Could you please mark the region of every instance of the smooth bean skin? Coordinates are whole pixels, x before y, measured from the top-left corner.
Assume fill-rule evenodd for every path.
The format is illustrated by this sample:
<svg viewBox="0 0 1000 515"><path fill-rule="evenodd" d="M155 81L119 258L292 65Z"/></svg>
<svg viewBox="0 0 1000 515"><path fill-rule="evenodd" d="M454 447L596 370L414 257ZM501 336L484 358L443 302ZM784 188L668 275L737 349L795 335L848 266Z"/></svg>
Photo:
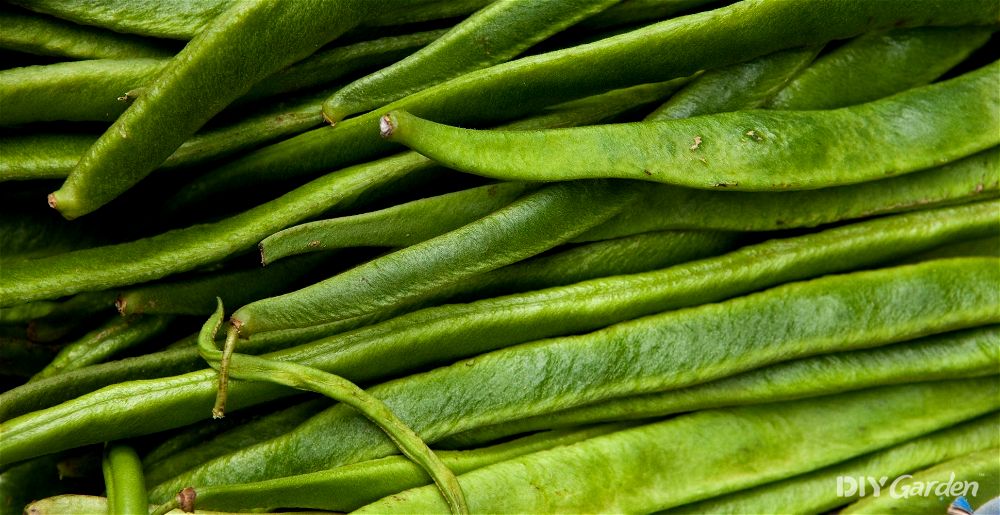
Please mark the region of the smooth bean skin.
<svg viewBox="0 0 1000 515"><path fill-rule="evenodd" d="M404 144L449 168L505 180L565 180L587 178L629 178L703 189L727 189L741 191L772 191L814 189L864 182L916 171L943 164L1000 144L1000 132L980 129L1000 125L1000 91L995 86L1000 67L999 61L944 82L904 92L885 99L831 111L745 111L658 122L644 122L518 133L461 129L423 120L403 111L392 111L381 118L382 136Z"/></svg>
<svg viewBox="0 0 1000 515"><path fill-rule="evenodd" d="M499 183L412 201L377 211L302 224L278 232L264 239L259 245L262 264L267 265L288 256L329 249L362 246L404 247L416 244L456 229L481 218L511 203L535 187L524 183Z"/></svg>
<svg viewBox="0 0 1000 515"><path fill-rule="evenodd" d="M902 383L954 379L995 375L1000 359L1000 348L992 344L1000 338L1000 326L990 326L872 349L822 355L778 364L731 377L682 389L659 393L622 398L545 415L506 422L449 438L444 448L458 448L477 445L519 433L609 421L651 418L704 409L774 402L827 395L848 391Z"/></svg>
<svg viewBox="0 0 1000 515"><path fill-rule="evenodd" d="M946 509L955 500L949 495L935 495L941 490L927 486L932 481L947 483L953 476L956 481L976 482L979 486L974 492L970 489L964 494L970 504L978 508L1000 494L1000 462L997 458L1000 454L1000 447L994 447L967 454L914 473L911 477L899 482L897 486L899 492L926 492L930 490L931 494L914 493L904 498L894 498L890 495L875 497L870 495L841 510L845 515L858 514L886 514L903 513L915 515L925 515L937 514Z"/></svg>
<svg viewBox="0 0 1000 515"><path fill-rule="evenodd" d="M124 445L114 443L106 452L102 465L107 493L109 507L108 511L109 515L146 515L148 507L148 496L143 478L141 462L135 450Z"/></svg>
<svg viewBox="0 0 1000 515"><path fill-rule="evenodd" d="M26 11L5 6L0 8L0 48L10 49L28 53L86 59L145 57L169 57L174 54L174 50L160 42L115 33L95 28L77 25L54 18L32 14Z"/></svg>
<svg viewBox="0 0 1000 515"><path fill-rule="evenodd" d="M995 173L1000 167L1000 146L939 167L900 176L865 183L814 190L787 192L723 192L699 190L668 185L651 185L644 191L640 200L607 222L582 234L576 241L600 240L648 231L676 229L728 230L735 231L768 231L804 227L814 227L834 222L947 205L997 197L1000 193L1000 177Z"/></svg>
<svg viewBox="0 0 1000 515"><path fill-rule="evenodd" d="M594 280L563 287L457 305L424 309L373 326L269 355L275 358L298 362L343 374L355 381L371 381L545 337L581 333L626 320L671 309L717 301L789 281L869 266L954 241L997 233L998 226L993 215L1000 206L996 201L901 215L857 223L812 234L750 246L725 255L649 273ZM0 444L18 442L23 458L109 439L155 432L192 423L204 417L215 395L215 374L208 370L175 377L118 385L0 424L7 437ZM291 392L235 381L231 386L229 409L260 403ZM406 363L392 356L408 355Z"/></svg>
<svg viewBox="0 0 1000 515"><path fill-rule="evenodd" d="M668 510L664 514L694 514L705 513L738 515L748 513L765 513L780 505L785 513L805 515L833 510L858 497L857 492L852 496L842 496L829 486L836 483L836 477L856 477L863 476L896 478L903 474L975 451L1000 445L1000 435L996 430L1000 417L994 413L899 444L892 447L812 472L754 488Z"/></svg>
<svg viewBox="0 0 1000 515"><path fill-rule="evenodd" d="M706 114L754 109L759 107L785 87L790 80L811 64L821 47L805 47L778 52L760 57L745 63L740 63L706 71L646 117L646 121L656 121L685 118Z"/></svg>
<svg viewBox="0 0 1000 515"><path fill-rule="evenodd" d="M543 340L488 353L427 372L384 383L369 390L427 442L512 418L537 415L619 397L685 387L721 378L782 361L824 353L875 347L929 334L1000 322L1000 293L991 281L1000 280L1000 263L991 258L964 258L822 278L783 286L723 302L636 319L587 334ZM376 427L343 406L333 406L281 437L220 457L152 489L154 499L163 499L186 485L232 484L316 471L337 465L383 456L395 449ZM807 315L814 321L807 328L797 322ZM269 458L277 454L283 457L279 464Z"/></svg>
<svg viewBox="0 0 1000 515"><path fill-rule="evenodd" d="M825 55L795 78L767 103L767 108L793 110L833 109L868 102L932 82L963 60L974 50L985 44L995 29L986 27L940 28L926 28L904 29L862 35Z"/></svg>
<svg viewBox="0 0 1000 515"><path fill-rule="evenodd" d="M333 124L351 115L369 111L454 77L510 60L535 44L564 29L611 6L619 0L550 0L543 2L524 2L517 0L498 0L471 15L428 46L398 62L348 84L323 103L324 116Z"/></svg>
<svg viewBox="0 0 1000 515"><path fill-rule="evenodd" d="M93 136L85 134L71 134L57 135L44 133L22 136L15 135L4 137L0 142L0 154L5 158L0 163L0 181L64 178L95 139Z"/></svg>
<svg viewBox="0 0 1000 515"><path fill-rule="evenodd" d="M782 404L704 411L595 438L561 448L535 453L463 474L459 479L474 512L580 512L584 511L630 513L649 512L707 498L808 471L913 438L983 414L998 407L998 382L993 379L903 385ZM437 513L446 508L427 486L393 495L356 511L360 513ZM954 395L973 395L984 393L973 408L953 411Z"/></svg>
<svg viewBox="0 0 1000 515"><path fill-rule="evenodd" d="M316 172L364 160L391 151L393 145L379 138L376 129L380 116L389 110L404 109L416 115L444 123L484 125L510 119L552 104L631 85L663 81L747 60L789 48L819 44L893 26L953 26L994 24L1000 17L1000 8L990 2L971 0L946 5L930 0L908 3L905 15L895 2L790 0L775 2L751 0L708 11L668 20L596 42L532 56L469 73L394 102L381 110L343 121L335 127L320 128L258 150L211 173L216 192L244 183L309 176ZM690 135L684 148L691 146Z"/></svg>

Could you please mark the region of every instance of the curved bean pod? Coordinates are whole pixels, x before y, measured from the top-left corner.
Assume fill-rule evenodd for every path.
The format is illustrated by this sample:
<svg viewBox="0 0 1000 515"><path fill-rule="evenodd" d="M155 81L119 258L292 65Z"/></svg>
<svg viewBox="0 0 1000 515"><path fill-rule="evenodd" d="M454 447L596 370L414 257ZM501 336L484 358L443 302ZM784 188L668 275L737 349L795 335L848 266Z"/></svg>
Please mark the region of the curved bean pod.
<svg viewBox="0 0 1000 515"><path fill-rule="evenodd" d="M824 353L874 347L939 332L1000 322L1000 291L994 287L1000 276L1000 262L989 258L961 258L822 278L783 286L718 303L626 321L589 334L544 340L488 353L427 372L384 383L369 389L429 443L462 431L517 417L533 416L614 398L690 386L783 361ZM186 484L206 486L254 481L308 472L389 454L394 447L363 419L344 407L333 406L281 437L220 457L152 489L155 498L165 498ZM823 312L809 324L798 323L802 316ZM283 457L279 468L270 457L276 455ZM462 339L474 337L463 330Z"/></svg>
<svg viewBox="0 0 1000 515"><path fill-rule="evenodd" d="M478 512L603 512L646 513L738 490L801 473L880 449L972 418L997 408L998 382L992 379L894 386L829 397L771 405L705 411L594 438L565 447L539 452L463 474L459 479L473 509ZM438 513L443 506L433 492L424 487L389 496L355 513ZM980 387L989 399L976 400L974 409L951 410L956 396L973 395Z"/></svg>
<svg viewBox="0 0 1000 515"><path fill-rule="evenodd" d="M903 513L915 515L932 515L948 509L949 505L955 500L949 492L945 495L938 494L942 489L930 487L954 480L977 483L978 487L974 490L968 489L963 495L971 505L978 507L1000 495L1000 462L997 458L1000 453L1000 446L967 454L914 473L911 477L893 484L899 494L911 493L903 497L890 495L865 497L840 511L846 515L859 514L888 514Z"/></svg>
<svg viewBox="0 0 1000 515"><path fill-rule="evenodd" d="M1000 445L1000 435L996 430L1000 417L995 413L950 428L941 430L901 444L839 464L777 482L696 503L685 505L663 513L671 515L711 513L721 515L767 512L780 505L788 514L801 514L822 513L842 506L859 495L841 495L829 486L836 483L837 477L898 477L903 474L975 451Z"/></svg>
<svg viewBox="0 0 1000 515"><path fill-rule="evenodd" d="M448 438L445 447L469 447L512 435L533 431L612 421L659 417L704 409L784 401L901 383L965 378L995 375L1000 359L1000 348L990 344L1000 338L1000 326L991 326L873 349L823 355L779 364L727 378L682 389L653 394L622 398L542 416L511 421Z"/></svg>
<svg viewBox="0 0 1000 515"><path fill-rule="evenodd" d="M429 308L350 333L269 355L343 374L356 381L371 381L540 338L580 333L652 313L724 299L786 282L872 265L951 242L994 234L998 227L994 216L1000 204L994 201L895 216L852 224L812 234L746 247L729 254L655 272L588 281L574 285L460 305ZM45 448L52 452L94 442L160 431L200 420L215 396L215 373L208 370L155 381L120 385L0 424L6 438L0 441L0 458L25 459ZM256 384L234 383L230 408L256 404L290 393ZM154 415L170 411L170 420ZM127 417L129 424L124 426L118 417ZM406 363L392 356L407 355ZM99 413L93 417L82 417L82 413Z"/></svg>
<svg viewBox="0 0 1000 515"><path fill-rule="evenodd" d="M767 191L813 189L863 182L933 167L1000 144L1000 132L979 130L1000 125L1000 91L995 87L1000 61L942 83L926 86L862 105L821 112L795 111L746 111L659 122L646 122L532 132L473 131L438 124L395 110L382 117L381 130L383 137L402 143L449 168L507 180L564 180L586 178L631 178L705 189L724 188L745 191Z"/></svg>
<svg viewBox="0 0 1000 515"><path fill-rule="evenodd" d="M812 227L835 222L990 198L1000 195L1000 179L995 172L1000 166L1000 146L936 168L872 182L814 190L787 192L717 192L663 185L649 185L637 202L610 220L582 234L575 241L593 241L650 231L673 229L701 229L743 231L768 231L802 227Z"/></svg>
<svg viewBox="0 0 1000 515"><path fill-rule="evenodd" d="M10 49L28 53L86 59L145 57L171 57L176 52L159 42L115 33L91 27L82 26L45 16L34 15L24 11L8 7L0 7L0 48Z"/></svg>
<svg viewBox="0 0 1000 515"><path fill-rule="evenodd" d="M812 62L821 47L806 47L777 52L749 61L706 71L646 117L645 121L658 121L691 117L706 114L754 109L762 105Z"/></svg>
<svg viewBox="0 0 1000 515"><path fill-rule="evenodd" d="M974 50L986 43L994 29L970 27L956 28L929 28L897 30L860 36L824 56L794 79L767 103L767 108L793 110L831 109L868 102L932 82L963 60Z"/></svg>
<svg viewBox="0 0 1000 515"><path fill-rule="evenodd" d="M331 5L324 1L298 2L293 5L274 0L238 2L220 15L176 56L147 88L84 155L59 189L49 195L49 204L67 218L72 219L92 212L124 192L161 164L187 139L216 114L267 76L313 53L319 47L356 25L365 14L382 6L385 1L339 0ZM420 0L393 3L398 8ZM297 34L295 38L286 38L289 33Z"/></svg>
<svg viewBox="0 0 1000 515"><path fill-rule="evenodd" d="M112 445L105 454L102 465L107 493L109 515L134 515L147 513L149 504L140 459L133 448L122 445Z"/></svg>
<svg viewBox="0 0 1000 515"><path fill-rule="evenodd" d="M397 63L348 84L324 102L323 111L327 120L334 123L354 114L369 111L436 84L463 74L510 60L535 44L587 17L606 9L619 0L551 0L539 3L516 0L497 0L467 18L431 44Z"/></svg>
<svg viewBox="0 0 1000 515"><path fill-rule="evenodd" d="M283 230L265 238L259 245L262 264L267 265L288 256L331 249L360 246L406 247L449 232L483 217L509 204L534 187L524 183L501 183L474 188L409 202L372 212L306 223Z"/></svg>
<svg viewBox="0 0 1000 515"><path fill-rule="evenodd" d="M31 381L44 379L100 362L117 353L144 342L165 330L173 318L169 316L145 316L132 319L114 318L99 328L88 333L78 340L62 348L50 364L32 377Z"/></svg>

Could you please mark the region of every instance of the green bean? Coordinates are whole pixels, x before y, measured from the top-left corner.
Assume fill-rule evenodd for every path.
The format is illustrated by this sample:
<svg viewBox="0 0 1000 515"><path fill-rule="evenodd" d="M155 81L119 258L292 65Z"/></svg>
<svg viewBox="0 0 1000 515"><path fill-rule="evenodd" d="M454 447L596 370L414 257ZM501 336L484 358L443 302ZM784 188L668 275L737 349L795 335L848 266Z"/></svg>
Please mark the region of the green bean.
<svg viewBox="0 0 1000 515"><path fill-rule="evenodd" d="M1000 133L978 129L1000 125L1000 90L994 87L1000 66L998 62L942 83L926 86L866 104L817 113L798 111L749 111L711 115L687 119L517 133L460 129L424 120L403 111L392 111L381 119L382 136L404 144L450 168L506 180L562 180L599 177L639 179L705 189L724 188L745 191L770 191L812 189L863 182L937 166L1000 144Z"/></svg>
<svg viewBox="0 0 1000 515"><path fill-rule="evenodd" d="M866 183L807 191L763 193L759 192L717 192L663 185L652 185L645 190L640 200L609 221L581 235L576 241L599 240L650 231L672 229L701 229L747 231L767 231L803 227L813 227L834 222L947 205L1000 196L1000 179L995 172L1000 166L1000 146L942 166L901 176Z"/></svg>
<svg viewBox="0 0 1000 515"><path fill-rule="evenodd" d="M53 18L31 14L25 11L3 6L0 10L0 48L11 49L28 53L86 59L144 57L170 57L175 53L165 46L155 41L115 33L99 29L77 25Z"/></svg>
<svg viewBox="0 0 1000 515"><path fill-rule="evenodd" d="M518 417L527 417L624 396L685 387L791 359L832 352L875 347L925 335L1000 322L1000 294L993 281L1000 280L1000 263L991 258L964 258L834 276L790 284L720 303L655 315L617 324L589 334L543 340L465 359L454 364L373 387L368 392L384 401L428 443L462 431ZM154 488L154 497L161 499L185 485L207 486L252 481L308 472L386 455L394 449L375 429L341 406L333 406L281 437L220 457ZM813 323L801 325L800 318L809 315ZM475 337L461 330L463 341ZM269 459L281 454L280 466Z"/></svg>
<svg viewBox="0 0 1000 515"><path fill-rule="evenodd" d="M212 274L204 274L190 278L140 286L123 291L115 301L121 315L146 314L173 314L208 315L214 311L215 297L222 295L225 302L243 304L283 292L308 272L329 259L327 254L314 255L288 261L266 268L255 268Z"/></svg>
<svg viewBox="0 0 1000 515"><path fill-rule="evenodd" d="M994 413L983 417L926 435L871 454L805 474L732 494L682 506L665 512L671 514L689 514L700 513L727 514L766 513L778 505L787 513L804 514L828 512L859 496L858 492L839 495L835 487L838 477L893 477L976 450L998 446L1000 438L996 430L1000 417Z"/></svg>
<svg viewBox="0 0 1000 515"><path fill-rule="evenodd" d="M0 473L0 512L5 513L19 513L22 508L34 500L59 493L59 478L57 470L57 455L51 455L26 461L12 466Z"/></svg>
<svg viewBox="0 0 1000 515"><path fill-rule="evenodd" d="M148 506L148 498L139 457L131 447L116 444L109 447L104 457L102 465L108 498L108 514L113 515L146 515Z"/></svg>
<svg viewBox="0 0 1000 515"><path fill-rule="evenodd" d="M40 301L18 305L0 310L0 319L3 323L20 322L29 322L33 320L48 317L56 319L75 318L82 316L86 317L107 309L114 304L114 294L107 292L86 292L74 296L66 300L56 301Z"/></svg>
<svg viewBox="0 0 1000 515"><path fill-rule="evenodd" d="M989 412L998 406L998 382L993 379L893 386L823 398L721 410L709 410L586 440L577 444L535 453L463 474L460 480L473 510L480 512L649 512L723 494L808 471L898 443ZM425 487L392 495L361 509L356 513L439 513L442 503ZM971 409L954 410L955 399L982 395Z"/></svg>
<svg viewBox="0 0 1000 515"><path fill-rule="evenodd" d="M703 409L783 401L908 382L942 380L993 375L1000 363L1000 348L991 344L1000 338L1000 327L993 326L878 348L824 355L783 363L679 390L622 398L536 417L510 421L451 437L445 445L449 447L466 447L525 432L618 420L650 418Z"/></svg>
<svg viewBox="0 0 1000 515"><path fill-rule="evenodd" d="M580 27L588 29L600 29L646 21L663 19L678 13L695 9L711 3L709 0L628 0L614 6L590 18L580 21Z"/></svg>
<svg viewBox="0 0 1000 515"><path fill-rule="evenodd" d="M405 109L417 115L448 123L489 123L514 118L555 103L636 84L661 81L750 59L789 48L819 44L893 26L942 26L991 25L1000 17L1000 7L987 2L971 0L945 5L929 0L908 3L905 13L894 2L789 0L778 2L754 0L738 2L718 9L669 20L589 44L523 58L458 77L390 104L386 109L349 119L334 126L317 129L243 156L210 174L213 189L220 191L243 184L301 177L389 152L394 146L378 137L373 128L387 109Z"/></svg>
<svg viewBox="0 0 1000 515"><path fill-rule="evenodd" d="M262 263L266 265L287 256L330 249L360 246L404 247L416 244L456 229L481 218L507 205L534 188L526 183L501 183L478 187L401 204L377 211L307 223L289 228L265 238L259 245Z"/></svg>
<svg viewBox="0 0 1000 515"><path fill-rule="evenodd" d="M804 47L778 52L760 57L745 63L739 63L707 71L646 117L646 121L658 121L691 117L706 114L754 109L762 105L812 62L819 51L820 47ZM741 86L734 88L734 83Z"/></svg>
<svg viewBox="0 0 1000 515"><path fill-rule="evenodd" d="M0 375L23 377L29 377L46 366L58 352L58 346L40 344L28 339L0 336L0 371Z"/></svg>
<svg viewBox="0 0 1000 515"><path fill-rule="evenodd" d="M912 88L930 83L966 58L970 53L988 40L994 28L964 27L960 29L942 28L926 28L906 29L863 35L827 54L795 78L767 103L769 108L793 110L831 109L868 102Z"/></svg>
<svg viewBox="0 0 1000 515"><path fill-rule="evenodd" d="M900 261L907 263L953 257L976 256L981 256L1000 257L1000 235L995 235L985 238L973 239L944 245L913 256L908 257Z"/></svg>
<svg viewBox="0 0 1000 515"><path fill-rule="evenodd" d="M147 341L165 330L173 318L169 316L155 316L151 315L132 318L115 317L97 329L88 333L78 340L62 348L59 353L48 366L33 376L31 380L34 381L54 376L92 364L101 362L119 352Z"/></svg>
<svg viewBox="0 0 1000 515"><path fill-rule="evenodd" d="M361 21L364 27L382 27L408 24L466 16L490 4L493 0L446 0L438 2L431 2L420 5L416 5L407 9L382 13L375 12Z"/></svg>
<svg viewBox="0 0 1000 515"><path fill-rule="evenodd" d="M51 497L33 502L25 508L24 513L30 515L106 515L108 511L108 504L106 498L93 496L68 494ZM190 513L197 515L257 515L254 513L229 513L214 511L196 510ZM330 512L306 511L283 511L283 515L328 515ZM168 515L183 515L187 512L179 510L170 511Z"/></svg>
<svg viewBox="0 0 1000 515"><path fill-rule="evenodd" d="M340 467L324 471L262 482L197 489L197 504L201 507L230 510L291 506L339 511L351 511L383 497L403 490L428 484L428 477L408 460L397 455ZM543 450L571 444L626 428L622 423L588 428L546 432L485 448L468 451L454 451L436 452L442 461L457 475L496 463Z"/></svg>
<svg viewBox="0 0 1000 515"><path fill-rule="evenodd" d="M56 135L45 133L22 136L8 136L0 140L0 152L5 158L0 164L0 181L64 178L95 139L92 135L84 134L66 134Z"/></svg>
<svg viewBox="0 0 1000 515"><path fill-rule="evenodd" d="M237 378L254 381L265 381L304 390L317 392L355 410L368 420L377 425L402 453L425 471L433 480L452 513L467 514L468 510L464 496L455 476L418 435L410 428L386 405L346 379L311 367L247 355L233 353L230 339L234 337L233 333L227 336L225 350L219 351L215 345L215 336L224 320L223 302L219 298L217 310L204 325L199 335L198 345L200 354L223 378L224 368L228 366L228 373ZM220 399L225 397L225 383L220 380ZM213 409L213 418L222 418L222 409ZM160 507L153 513L164 514L171 510Z"/></svg>
<svg viewBox="0 0 1000 515"><path fill-rule="evenodd" d="M577 334L633 318L672 309L716 301L786 282L872 265L954 241L994 234L998 230L995 215L1000 203L993 201L869 220L812 234L749 246L728 254L654 272L588 281L574 285L460 305L429 308L359 330L273 354L273 358L301 363L346 375L356 382L384 378L531 340L568 334ZM208 370L152 382L123 384L0 424L6 438L0 441L0 458L25 459L45 449L51 452L95 442L160 431L199 420L215 396L215 374ZM290 393L256 384L234 383L230 408L261 403ZM154 414L171 412L169 420ZM118 422L127 416L127 426Z"/></svg>
<svg viewBox="0 0 1000 515"><path fill-rule="evenodd" d="M356 25L366 12L380 7L385 1L341 0L332 5L322 2L292 5L272 0L238 2L217 18L176 56L147 88L84 155L60 188L49 196L49 204L67 218L72 219L94 211L127 190L162 163L187 139L216 114L267 76L313 53L316 49ZM398 8L419 0L393 3ZM289 39L288 33L295 33L297 37Z"/></svg>
<svg viewBox="0 0 1000 515"><path fill-rule="evenodd" d="M366 112L460 75L508 61L537 43L570 26L607 8L619 0L552 0L538 3L515 0L498 0L467 18L431 44L402 60L347 85L324 102L323 111L327 120L334 123L354 114Z"/></svg>
<svg viewBox="0 0 1000 515"><path fill-rule="evenodd" d="M845 515L856 514L884 514L903 513L915 515L936 514L947 509L956 496L952 481L966 482L967 487L959 486L968 502L974 506L980 506L1000 494L1000 448L996 446L957 457L921 471L913 473L912 477L903 476L902 480L892 483L890 495L867 496L840 511ZM970 482L976 483L976 488L971 488ZM894 496L892 492L899 494Z"/></svg>

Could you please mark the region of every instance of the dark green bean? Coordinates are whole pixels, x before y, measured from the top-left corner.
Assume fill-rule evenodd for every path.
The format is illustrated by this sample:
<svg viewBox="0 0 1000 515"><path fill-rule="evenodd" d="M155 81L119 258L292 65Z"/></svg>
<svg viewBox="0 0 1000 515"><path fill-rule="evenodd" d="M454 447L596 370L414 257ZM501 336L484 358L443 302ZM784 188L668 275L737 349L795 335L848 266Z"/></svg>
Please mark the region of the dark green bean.
<svg viewBox="0 0 1000 515"><path fill-rule="evenodd" d="M66 300L56 301L40 301L18 305L0 310L0 319L3 323L20 322L28 322L39 319L49 317L53 319L60 319L84 317L96 314L102 310L107 311L114 303L114 295L109 292L87 292L73 296Z"/></svg>
<svg viewBox="0 0 1000 515"><path fill-rule="evenodd" d="M994 235L986 238L973 239L944 245L916 255L906 258L900 261L907 263L923 261L933 259L937 259L953 257L974 256L981 256L1000 257L1000 235Z"/></svg>
<svg viewBox="0 0 1000 515"><path fill-rule="evenodd" d="M1000 347L990 344L1000 338L1000 326L991 326L878 348L818 356L779 364L731 377L678 390L646 395L622 398L545 415L506 422L449 438L444 447L467 447L526 432L610 421L650 418L704 409L790 400L887 385L921 381L944 380L995 375L1000 358Z"/></svg>
<svg viewBox="0 0 1000 515"><path fill-rule="evenodd" d="M57 467L58 455L51 455L26 461L12 466L0 473L0 512L7 514L13 514L22 513L21 510L35 499L58 494L60 488Z"/></svg>
<svg viewBox="0 0 1000 515"><path fill-rule="evenodd" d="M993 28L962 27L958 28L922 28L897 30L860 36L824 56L797 77L768 102L768 108L793 110L832 109L871 101L932 82L967 57L971 52L985 43L993 32Z"/></svg>
<svg viewBox="0 0 1000 515"><path fill-rule="evenodd" d="M107 493L109 515L146 515L149 504L140 459L133 448L122 445L114 444L106 452L102 465Z"/></svg>
<svg viewBox="0 0 1000 515"><path fill-rule="evenodd" d="M0 234L2 234L2 250L0 260L5 268L17 260L34 259L97 245L105 245L114 241L114 235L110 235L97 224L83 223L71 224L51 211L31 212L15 209L0 209ZM0 144L0 151L5 149Z"/></svg>
<svg viewBox="0 0 1000 515"><path fill-rule="evenodd" d="M437 124L402 111L393 111L382 117L381 135L406 145L449 168L507 180L562 180L586 178L631 178L705 189L728 189L746 191L771 191L813 189L869 181L937 166L1000 144L1000 131L981 131L982 127L1000 126L1000 91L995 87L1000 61L948 81L920 88L865 104L821 112L793 111L748 111L710 115L687 119L529 132L474 131Z"/></svg>
<svg viewBox="0 0 1000 515"><path fill-rule="evenodd" d="M580 27L588 29L599 29L636 23L645 21L660 20L679 13L696 9L711 3L710 0L626 0L590 18L581 21Z"/></svg>

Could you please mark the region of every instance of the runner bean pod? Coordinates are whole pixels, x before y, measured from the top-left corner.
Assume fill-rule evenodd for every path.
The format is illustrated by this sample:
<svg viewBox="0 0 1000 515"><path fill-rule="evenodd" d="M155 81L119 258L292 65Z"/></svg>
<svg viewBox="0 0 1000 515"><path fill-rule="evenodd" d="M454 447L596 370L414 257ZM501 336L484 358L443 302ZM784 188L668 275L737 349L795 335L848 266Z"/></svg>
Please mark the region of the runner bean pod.
<svg viewBox="0 0 1000 515"><path fill-rule="evenodd" d="M148 503L148 496L143 478L141 462L135 450L130 447L115 444L109 447L104 457L102 466L107 493L109 515L134 515L147 513Z"/></svg>

